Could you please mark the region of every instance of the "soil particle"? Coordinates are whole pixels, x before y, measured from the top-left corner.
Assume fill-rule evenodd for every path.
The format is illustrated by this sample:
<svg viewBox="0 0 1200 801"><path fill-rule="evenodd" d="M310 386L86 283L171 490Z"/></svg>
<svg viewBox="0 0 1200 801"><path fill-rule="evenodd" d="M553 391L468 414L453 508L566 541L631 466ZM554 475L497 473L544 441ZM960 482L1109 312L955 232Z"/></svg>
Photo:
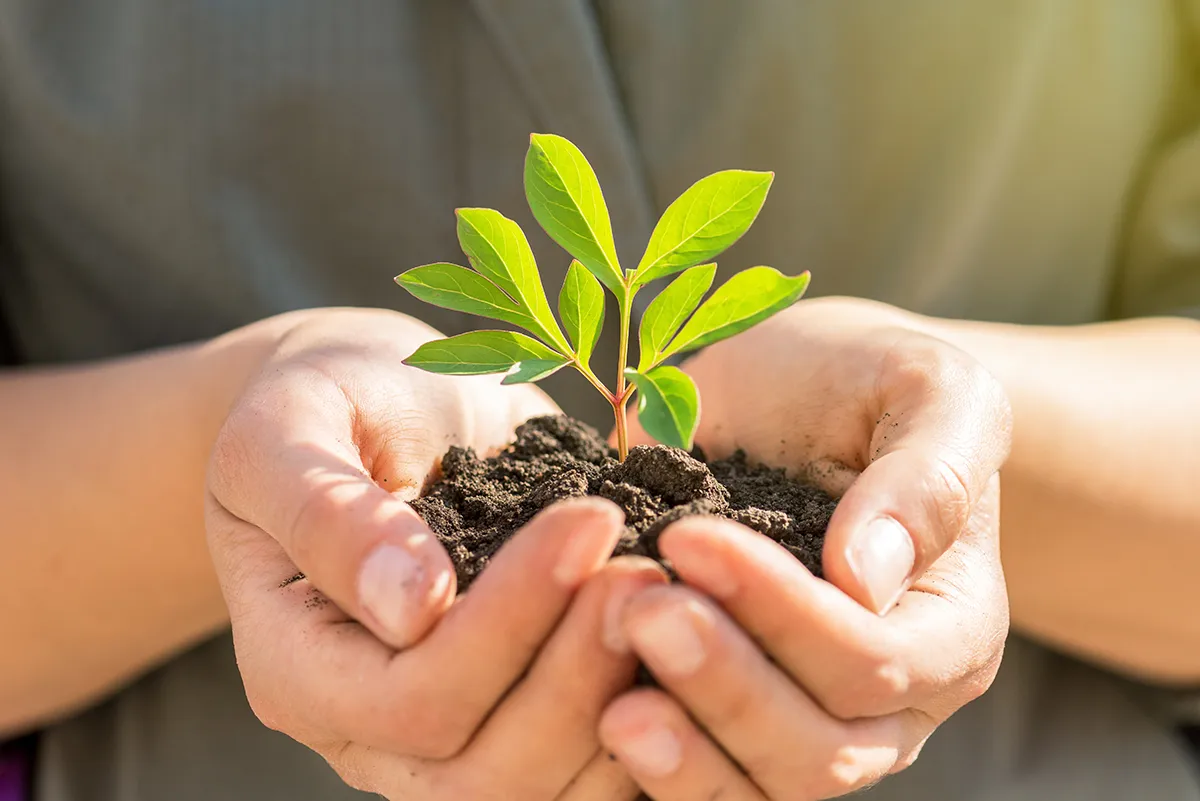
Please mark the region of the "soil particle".
<svg viewBox="0 0 1200 801"><path fill-rule="evenodd" d="M657 537L667 525L687 515L700 514L731 518L779 542L819 577L824 532L837 502L818 488L788 479L783 470L750 464L742 452L709 464L701 451L688 452L662 446L633 448L623 464L596 430L563 415L533 418L518 428L516 442L496 456L483 459L470 450L452 446L443 458L441 474L413 504L448 549L457 568L459 591L469 586L501 545L540 511L558 500L594 494L613 501L626 512L626 531L615 553L644 555L662 561L657 549Z"/></svg>

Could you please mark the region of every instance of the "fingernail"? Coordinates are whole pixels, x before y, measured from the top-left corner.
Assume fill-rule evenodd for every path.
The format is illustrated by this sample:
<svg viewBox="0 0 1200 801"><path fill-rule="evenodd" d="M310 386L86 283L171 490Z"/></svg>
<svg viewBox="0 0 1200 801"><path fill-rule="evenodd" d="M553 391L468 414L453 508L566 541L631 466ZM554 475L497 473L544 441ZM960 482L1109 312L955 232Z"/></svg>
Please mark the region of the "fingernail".
<svg viewBox="0 0 1200 801"><path fill-rule="evenodd" d="M614 653L622 655L627 654L631 651L631 647L622 625L622 613L631 596L630 588L623 583L614 587L606 601L603 618L602 633L602 641L606 648Z"/></svg>
<svg viewBox="0 0 1200 801"><path fill-rule="evenodd" d="M602 642L607 649L616 654L627 655L633 650L624 629L623 613L631 598L648 586L646 582L627 579L617 580L610 589L604 608L601 635Z"/></svg>
<svg viewBox="0 0 1200 801"><path fill-rule="evenodd" d="M677 676L687 676L697 671L706 660L706 651L701 637L696 627L696 616L709 614L698 602L690 599L684 602L664 604L632 621L630 627L630 635L640 655L648 662L653 670Z"/></svg>
<svg viewBox="0 0 1200 801"><path fill-rule="evenodd" d="M578 530L571 532L560 553L553 571L553 578L561 585L569 589L573 589L599 570L609 560L620 530L615 530L607 537L603 537L592 527L586 526Z"/></svg>
<svg viewBox="0 0 1200 801"><path fill-rule="evenodd" d="M657 778L666 777L678 770L682 760L682 746L677 736L669 729L663 726L653 725L634 733L623 736L615 745L622 758L634 767L635 771Z"/></svg>
<svg viewBox="0 0 1200 801"><path fill-rule="evenodd" d="M425 564L404 547L392 544L384 544L377 547L365 560L359 574L358 588L360 601L367 612L386 630L399 638L404 638L412 629L422 610L423 603L432 592L445 592L450 577L439 575L427 584L427 569Z"/></svg>
<svg viewBox="0 0 1200 801"><path fill-rule="evenodd" d="M884 614L895 604L907 589L909 579L915 563L915 553L911 537L895 519L880 517L868 524L848 553L847 558L851 569L868 595L871 608L878 614Z"/></svg>
<svg viewBox="0 0 1200 801"><path fill-rule="evenodd" d="M678 547L673 550L671 561L684 580L716 598L725 599L732 597L738 589L738 585L723 557L708 544L698 546L691 544L686 547Z"/></svg>

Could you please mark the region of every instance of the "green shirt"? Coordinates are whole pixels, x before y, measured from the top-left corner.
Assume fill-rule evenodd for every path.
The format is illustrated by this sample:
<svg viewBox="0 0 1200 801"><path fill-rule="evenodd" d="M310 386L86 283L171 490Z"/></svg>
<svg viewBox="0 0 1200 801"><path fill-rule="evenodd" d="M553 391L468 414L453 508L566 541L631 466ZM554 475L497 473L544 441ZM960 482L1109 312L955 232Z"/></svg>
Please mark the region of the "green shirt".
<svg viewBox="0 0 1200 801"><path fill-rule="evenodd" d="M564 133L589 154L606 192L623 259L634 261L658 212L694 179L725 166L776 170L775 188L752 234L722 258L729 269L767 263L789 272L813 270L812 294L858 294L938 316L1062 325L1200 308L1200 144L1194 136L1193 0L906 0L595 0L238 0L0 0L0 188L11 257L0 263L0 304L22 359L39 363L91 359L209 336L283 310L322 305L383 305L410 310L451 333L472 325L464 316L410 307L390 277L413 264L458 258L451 209L463 205L495 207L522 223L552 285L568 262L534 225L523 200L520 165L530 131ZM866 799L1200 801L1191 761L1137 687L1013 637L996 687L939 730L914 768L863 795ZM244 701L228 637L221 637L149 674L102 705L46 732L40 754L38 801L355 798L318 758L257 724ZM568 412L599 422L603 411L577 382L556 377L549 386Z"/></svg>

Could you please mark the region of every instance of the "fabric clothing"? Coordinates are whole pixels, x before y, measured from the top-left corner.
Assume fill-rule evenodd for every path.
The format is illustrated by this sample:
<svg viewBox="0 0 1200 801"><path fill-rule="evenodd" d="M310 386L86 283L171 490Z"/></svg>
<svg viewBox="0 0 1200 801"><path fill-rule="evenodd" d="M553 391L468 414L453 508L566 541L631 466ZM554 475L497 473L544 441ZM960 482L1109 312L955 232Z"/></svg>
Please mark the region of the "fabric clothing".
<svg viewBox="0 0 1200 801"><path fill-rule="evenodd" d="M19 742L6 745L0 744L0 801L26 801L31 788L29 783L31 762L27 742Z"/></svg>
<svg viewBox="0 0 1200 801"><path fill-rule="evenodd" d="M585 151L604 187L623 262L635 263L658 212L697 178L721 168L773 169L776 183L752 233L720 259L724 273L756 264L813 272L812 295L862 295L928 314L1019 323L1064 324L1200 309L1200 143L1195 130L1194 0L1010 0L972 3L791 0L417 0L322 2L315 0L71 0L0 0L0 190L13 257L0 262L0 303L21 358L38 364L92 359L206 337L284 310L323 305L381 305L404 309L453 334L476 325L472 318L411 303L390 277L418 263L459 259L452 208L495 207L523 224L550 287L557 287L568 261L535 225L523 199L521 166L530 131L561 132ZM1200 784L1177 730L1172 697L1060 656L1014 635L994 689L941 727L913 768L860 795L870 801L928 798L943 801L1200 801ZM37 801L170 801L356 798L313 753L256 723L245 701L227 634L155 670L95 708L48 730L38 751ZM603 425L606 406L587 386L562 372L545 384L568 412ZM595 357L612 363L615 342L608 336Z"/></svg>

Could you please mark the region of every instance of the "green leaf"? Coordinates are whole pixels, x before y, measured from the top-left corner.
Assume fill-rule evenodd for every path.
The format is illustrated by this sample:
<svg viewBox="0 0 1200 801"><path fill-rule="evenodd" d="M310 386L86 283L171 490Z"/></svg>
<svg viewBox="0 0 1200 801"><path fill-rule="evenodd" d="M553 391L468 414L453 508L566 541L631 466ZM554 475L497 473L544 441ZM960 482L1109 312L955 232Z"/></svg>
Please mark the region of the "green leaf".
<svg viewBox="0 0 1200 801"><path fill-rule="evenodd" d="M634 285L642 284L714 258L738 240L748 229L759 213L774 178L775 173L729 170L716 173L698 181L669 206L655 227L644 255L636 271Z"/></svg>
<svg viewBox="0 0 1200 801"><path fill-rule="evenodd" d="M394 281L420 300L444 308L508 322L527 328L532 321L529 316L515 301L489 280L478 273L461 266L447 263L436 263L413 268L396 277Z"/></svg>
<svg viewBox="0 0 1200 801"><path fill-rule="evenodd" d="M696 308L711 285L716 272L716 264L708 264L688 269L666 287L649 305L642 319L639 332L640 358L638 369L644 372L661 360L661 353L679 329Z"/></svg>
<svg viewBox="0 0 1200 801"><path fill-rule="evenodd" d="M710 296L683 327L663 353L664 357L701 348L746 330L789 306L801 297L809 283L809 272L793 277L785 276L773 268L760 266L747 269L733 276Z"/></svg>
<svg viewBox="0 0 1200 801"><path fill-rule="evenodd" d="M510 373L505 383L537 380L570 363L570 358L554 351L531 337L516 332L484 330L424 343L410 356L403 360L404 364L435 373L459 375L476 375L500 373Z"/></svg>
<svg viewBox="0 0 1200 801"><path fill-rule="evenodd" d="M700 408L699 393L692 379L674 366L661 366L644 373L628 369L625 376L636 385L639 393L638 420L644 430L658 441L674 447L690 450L699 421Z"/></svg>
<svg viewBox="0 0 1200 801"><path fill-rule="evenodd" d="M581 364L587 366L601 332L605 314L603 289L595 277L577 260L571 263L559 295L559 312L568 335L575 346L575 352Z"/></svg>
<svg viewBox="0 0 1200 801"><path fill-rule="evenodd" d="M505 385L524 383L532 383L543 379L553 374L571 362L559 360L542 360L533 359L519 362L511 372L500 382Z"/></svg>
<svg viewBox="0 0 1200 801"><path fill-rule="evenodd" d="M457 210L457 227L460 243L471 264L477 271L503 290L525 310L529 322L521 324L548 344L565 352L569 347L550 309L533 254L524 233L516 222L491 209L466 208Z"/></svg>
<svg viewBox="0 0 1200 801"><path fill-rule="evenodd" d="M592 168L578 148L565 138L547 134L532 134L526 158L524 176L526 195L534 216L550 237L586 267L590 272L619 297L626 293L616 251L609 215L598 180Z"/></svg>

